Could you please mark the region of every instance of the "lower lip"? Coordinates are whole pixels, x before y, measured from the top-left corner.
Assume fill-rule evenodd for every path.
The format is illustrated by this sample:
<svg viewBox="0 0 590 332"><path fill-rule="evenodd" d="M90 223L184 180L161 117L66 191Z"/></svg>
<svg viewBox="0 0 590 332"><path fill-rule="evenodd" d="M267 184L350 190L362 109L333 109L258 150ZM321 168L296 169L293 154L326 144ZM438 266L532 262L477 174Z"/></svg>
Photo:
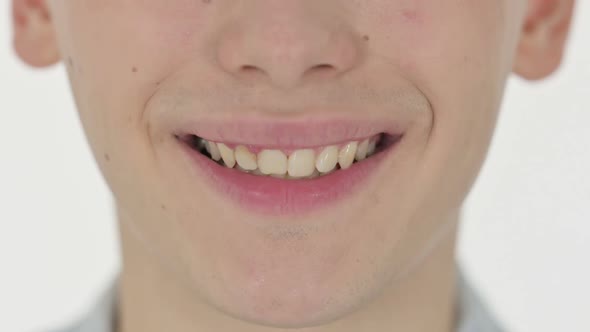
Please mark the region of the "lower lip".
<svg viewBox="0 0 590 332"><path fill-rule="evenodd" d="M395 150L401 138L386 149L362 161L354 164L346 170L338 170L332 173L312 179L306 179L294 180L254 175L225 167L216 163L206 156L196 151L183 142L179 141L183 149L194 162L197 171L209 185L223 195L230 198L239 205L250 211L266 215L293 215L305 213L332 205L345 198L351 196L356 192L361 192L361 185L368 185L370 177L376 174L376 169L387 156Z"/></svg>

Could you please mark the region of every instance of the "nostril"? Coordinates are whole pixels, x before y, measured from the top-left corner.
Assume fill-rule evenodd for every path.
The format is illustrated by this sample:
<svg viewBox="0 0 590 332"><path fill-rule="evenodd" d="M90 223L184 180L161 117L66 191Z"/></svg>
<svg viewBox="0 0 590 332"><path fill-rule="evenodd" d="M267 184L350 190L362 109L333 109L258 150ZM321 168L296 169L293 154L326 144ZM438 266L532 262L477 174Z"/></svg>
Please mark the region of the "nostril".
<svg viewBox="0 0 590 332"><path fill-rule="evenodd" d="M265 76L265 71L260 68L254 65L244 65L240 67L239 73L236 74L242 77L240 78L244 78L255 79L264 76Z"/></svg>
<svg viewBox="0 0 590 332"><path fill-rule="evenodd" d="M257 71L258 69L257 67L250 65L246 65L242 66L242 71L247 72Z"/></svg>
<svg viewBox="0 0 590 332"><path fill-rule="evenodd" d="M328 78L337 73L336 67L331 64L318 64L308 69L308 70L307 74L312 76Z"/></svg>
<svg viewBox="0 0 590 332"><path fill-rule="evenodd" d="M314 67L314 69L319 70L324 70L328 69L329 70L334 69L334 66L329 64L319 64Z"/></svg>

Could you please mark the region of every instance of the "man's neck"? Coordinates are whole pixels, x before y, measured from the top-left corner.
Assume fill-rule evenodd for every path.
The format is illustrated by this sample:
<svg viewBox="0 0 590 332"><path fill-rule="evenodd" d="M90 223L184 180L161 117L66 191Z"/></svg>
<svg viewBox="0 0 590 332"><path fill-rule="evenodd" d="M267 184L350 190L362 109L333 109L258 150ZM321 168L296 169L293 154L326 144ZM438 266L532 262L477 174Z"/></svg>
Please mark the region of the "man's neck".
<svg viewBox="0 0 590 332"><path fill-rule="evenodd" d="M118 323L117 332L156 332L164 331L185 332L204 331L276 332L288 330L260 326L238 320L222 313L204 302L189 287L160 265L129 232L123 221L120 225L123 259L123 267L120 279L117 309ZM388 289L351 315L325 325L288 331L323 332L349 332L356 331L389 332L393 331L416 332L451 332L456 330L456 291L455 287L456 275L455 252L456 232L451 231L423 260L401 279L393 281Z"/></svg>

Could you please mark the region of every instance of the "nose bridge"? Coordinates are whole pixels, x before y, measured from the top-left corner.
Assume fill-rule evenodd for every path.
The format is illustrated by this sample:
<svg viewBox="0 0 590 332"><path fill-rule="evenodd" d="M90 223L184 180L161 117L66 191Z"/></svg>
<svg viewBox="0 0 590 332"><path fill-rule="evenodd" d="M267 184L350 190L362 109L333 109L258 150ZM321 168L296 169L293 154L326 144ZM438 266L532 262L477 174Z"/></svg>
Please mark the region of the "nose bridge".
<svg viewBox="0 0 590 332"><path fill-rule="evenodd" d="M217 47L217 60L222 69L242 80L264 80L268 84L282 88L294 88L313 76L324 78L333 77L354 67L360 60L362 45L361 39L342 17L338 17L334 11L314 9L309 2L284 0L278 1L266 0L248 1L248 7L240 8L219 36Z"/></svg>

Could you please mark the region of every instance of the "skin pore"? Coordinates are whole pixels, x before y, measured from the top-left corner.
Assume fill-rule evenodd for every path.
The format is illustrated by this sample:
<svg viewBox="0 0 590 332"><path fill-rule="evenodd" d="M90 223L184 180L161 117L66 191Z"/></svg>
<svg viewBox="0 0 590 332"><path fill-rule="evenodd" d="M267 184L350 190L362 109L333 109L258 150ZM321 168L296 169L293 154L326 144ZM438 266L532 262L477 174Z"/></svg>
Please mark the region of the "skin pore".
<svg viewBox="0 0 590 332"><path fill-rule="evenodd" d="M483 164L493 133L507 78L512 71L526 79L541 79L554 72L561 60L575 1L571 0L281 0L75 0L13 0L14 48L25 63L38 67L64 62L82 124L99 167L116 198L123 257L117 332L188 331L279 331L332 332L363 331L454 332L457 319L454 252L461 206ZM217 194L193 170L182 156L172 132L176 124L194 115L212 118L249 117L253 119L314 120L338 115L353 119L387 119L406 124L404 138L392 156L384 159L360 191L327 208L303 214L272 216L254 213Z"/></svg>

